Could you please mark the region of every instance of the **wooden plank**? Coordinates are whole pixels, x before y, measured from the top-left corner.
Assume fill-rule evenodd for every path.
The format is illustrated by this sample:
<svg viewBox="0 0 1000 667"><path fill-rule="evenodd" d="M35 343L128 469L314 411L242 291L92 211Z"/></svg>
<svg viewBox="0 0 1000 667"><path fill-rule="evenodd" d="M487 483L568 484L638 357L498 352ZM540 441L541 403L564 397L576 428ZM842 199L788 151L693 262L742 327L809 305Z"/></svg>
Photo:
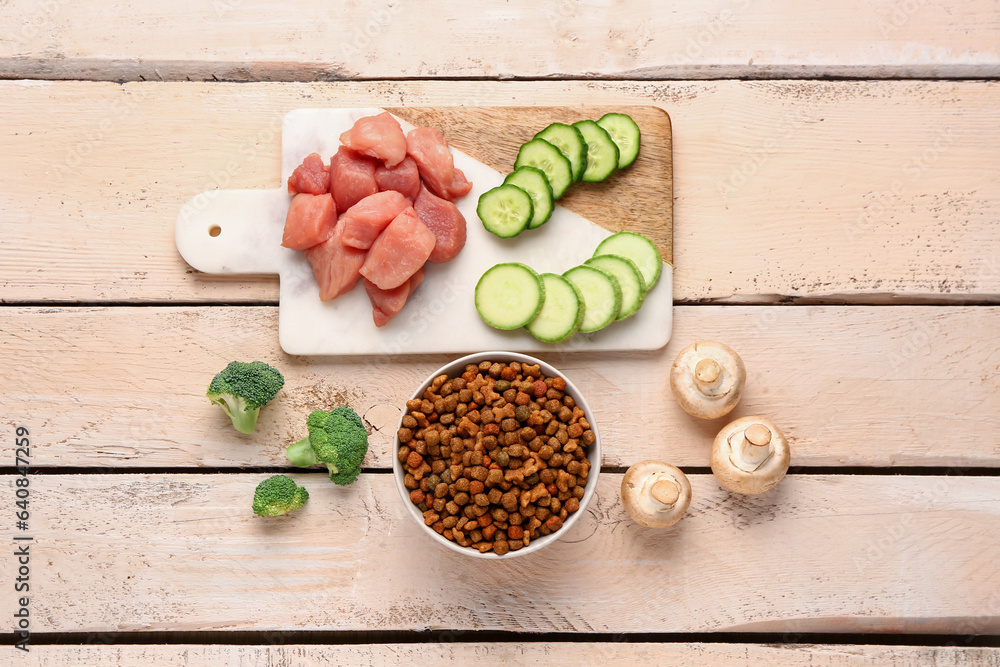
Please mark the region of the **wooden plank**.
<svg viewBox="0 0 1000 667"><path fill-rule="evenodd" d="M664 261L673 263L673 207L671 126L669 116L661 109L651 106L609 106L580 105L560 107L513 107L389 108L392 112L413 124L441 128L452 146L505 174L512 171L520 146L551 123L560 122L569 124L588 118L595 120L607 113L615 112L629 114L640 128L642 140L640 154L631 166L602 182L575 185L559 200L559 204L612 232L627 230L644 234L657 243Z"/></svg>
<svg viewBox="0 0 1000 667"><path fill-rule="evenodd" d="M995 667L1000 664L1000 648L984 648L796 644L776 646L745 644L682 643L674 644L598 642L548 643L518 642L476 644L464 643L357 645L214 646L194 645L160 646L127 645L117 646L34 646L23 664L41 667L67 667L81 665L183 664L188 667L227 665L233 666L302 667L337 665L360 665L467 664L471 661L494 660L498 664L536 664L576 666L583 664L640 664L650 660L682 667L698 667L709 664L719 667L754 667L764 664L776 667L801 665L805 662L815 667L849 667L890 664L899 667L933 664L939 667Z"/></svg>
<svg viewBox="0 0 1000 667"><path fill-rule="evenodd" d="M318 6L301 1L284 4L279 12L271 3L222 0L209 4L184 0L154 9L142 3L93 3L81 11L59 2L44 4L15 0L0 9L0 25L8 26L0 47L0 77L129 80L334 80L354 78L459 77L779 78L805 76L900 77L988 77L1000 74L1000 29L995 4L989 0L931 2L888 0L811 3L807 8L791 0L756 3L746 0L707 4L691 0L666 5L652 1L574 3L570 0L539 3L517 0L462 11L442 2L409 3L398 0Z"/></svg>
<svg viewBox="0 0 1000 667"><path fill-rule="evenodd" d="M604 441L605 466L626 466L646 458L665 458L681 466L708 466L708 445L726 420L698 421L682 412L669 393L668 371L679 350L695 340L716 337L740 352L748 368L748 388L731 418L756 413L771 417L791 439L794 466L999 466L1000 456L1000 351L981 342L992 338L1000 323L1000 307L822 307L676 306L673 339L665 349L650 353L541 355L576 383L593 409ZM304 421L310 410L350 403L373 428L366 467L390 468L392 436L404 402L427 375L454 357L436 356L377 358L290 357L279 350L275 307L189 308L6 308L0 325L0 368L5 369L0 405L0 424L10 432L18 423L30 427L34 440L33 462L40 466L285 466L283 447L305 436ZM254 436L235 433L227 417L203 396L211 376L233 359L262 359L284 370L287 384L277 400L263 410Z"/></svg>
<svg viewBox="0 0 1000 667"><path fill-rule="evenodd" d="M321 473L292 476L311 491L309 503L296 514L268 522L252 514L248 505L262 474L138 475L36 475L31 478L31 588L32 632L304 630L394 631L427 629L550 632L866 632L984 634L1000 633L1000 570L992 566L1000 556L1000 477L790 476L762 497L737 497L722 491L710 475L692 475L693 500L688 516L672 529L654 532L631 523L619 503L620 474L602 473L594 503L561 541L534 555L483 567L480 561L435 546L406 513L389 474L365 474L353 487L335 487ZM0 615L11 619L17 600L11 595L0 597ZM8 515L13 514L14 493L5 493L1 502ZM10 557L2 562L10 581Z"/></svg>
<svg viewBox="0 0 1000 667"><path fill-rule="evenodd" d="M372 105L419 107L457 105L659 105L671 114L674 140L675 295L678 300L739 302L815 298L855 301L1000 299L1000 238L993 222L1000 217L1000 187L993 175L1000 170L996 117L1000 84L976 82L738 82L703 83L581 82L409 82L322 84L140 84L0 82L0 208L6 231L0 250L0 298L4 301L277 301L276 279L196 275L176 253L172 227L182 203L206 189L278 187L280 121L291 108Z"/></svg>

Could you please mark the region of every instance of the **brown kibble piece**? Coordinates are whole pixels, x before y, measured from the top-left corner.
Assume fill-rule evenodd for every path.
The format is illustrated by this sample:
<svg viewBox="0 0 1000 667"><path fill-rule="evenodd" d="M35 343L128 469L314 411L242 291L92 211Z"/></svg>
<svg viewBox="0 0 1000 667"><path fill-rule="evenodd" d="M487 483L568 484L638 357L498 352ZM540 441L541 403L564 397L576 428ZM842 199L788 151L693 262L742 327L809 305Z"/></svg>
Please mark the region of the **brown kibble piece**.
<svg viewBox="0 0 1000 667"><path fill-rule="evenodd" d="M490 469L487 476L485 483L488 486L495 486L500 484L503 480L503 472L499 469Z"/></svg>
<svg viewBox="0 0 1000 667"><path fill-rule="evenodd" d="M411 451L406 460L406 465L410 468L418 468L424 461L423 457L415 451Z"/></svg>

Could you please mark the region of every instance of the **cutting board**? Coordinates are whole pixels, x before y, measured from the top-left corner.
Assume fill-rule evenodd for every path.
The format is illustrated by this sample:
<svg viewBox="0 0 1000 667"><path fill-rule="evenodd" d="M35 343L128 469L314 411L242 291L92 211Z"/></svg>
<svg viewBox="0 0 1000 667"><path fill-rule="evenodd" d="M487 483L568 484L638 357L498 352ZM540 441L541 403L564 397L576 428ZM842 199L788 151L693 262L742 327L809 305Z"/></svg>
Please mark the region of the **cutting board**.
<svg viewBox="0 0 1000 667"><path fill-rule="evenodd" d="M282 184L307 154L317 151L327 162L339 147L339 135L360 118L388 110L399 119L405 132L417 124L440 127L452 147L456 164L473 183L473 191L456 203L468 222L467 244L457 258L447 264L427 265L426 279L399 315L381 329L374 325L370 303L362 285L334 300L323 303L305 255L280 246L285 216L291 197L284 186L269 190L216 190L200 193L182 206L174 236L180 254L194 269L211 274L279 274L279 343L285 352L296 355L385 355L427 353L465 353L494 348L528 352L552 351L649 350L662 348L670 338L672 307L672 158L670 119L657 107L580 107L491 107L298 109L287 114L282 125ZM525 331L498 331L483 324L472 303L475 284L486 268L503 261L522 261L539 272L561 273L589 258L600 241L621 229L644 233L656 242L665 263L661 277L635 316L591 334L579 334L560 344L540 343ZM587 118L596 119L610 110L631 114L643 134L637 162L602 183L573 184L546 224L512 239L500 239L485 231L474 210L480 195L500 183L512 168L519 146L551 122L573 122Z"/></svg>

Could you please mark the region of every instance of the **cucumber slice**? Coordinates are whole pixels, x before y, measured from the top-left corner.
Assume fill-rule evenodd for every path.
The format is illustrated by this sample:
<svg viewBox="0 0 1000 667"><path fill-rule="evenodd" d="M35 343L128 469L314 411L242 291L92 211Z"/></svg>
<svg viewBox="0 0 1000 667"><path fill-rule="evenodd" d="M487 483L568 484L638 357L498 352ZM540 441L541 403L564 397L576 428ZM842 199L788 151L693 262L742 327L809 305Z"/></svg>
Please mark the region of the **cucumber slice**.
<svg viewBox="0 0 1000 667"><path fill-rule="evenodd" d="M490 268L482 276L476 285L474 298L476 308L484 322L495 329L512 330L525 326L538 315L544 300L544 286L537 273L529 267L520 263L501 263Z"/></svg>
<svg viewBox="0 0 1000 667"><path fill-rule="evenodd" d="M570 162L572 170L572 177L574 182L580 181L586 168L587 150L587 145L579 130L573 126L562 123L552 123L534 136L547 141L559 149Z"/></svg>
<svg viewBox="0 0 1000 667"><path fill-rule="evenodd" d="M477 207L477 213L485 228L492 233L503 238L507 238L515 236L525 229L533 218L533 206L531 198L523 189L511 184L505 184L496 187L481 195Z"/></svg>
<svg viewBox="0 0 1000 667"><path fill-rule="evenodd" d="M632 232L619 232L609 237L600 243L595 251L594 256L603 255L617 255L630 260L637 266L645 282L647 293L658 282L662 267L662 259L656 245L648 238L640 234Z"/></svg>
<svg viewBox="0 0 1000 667"><path fill-rule="evenodd" d="M584 138L588 148L587 157L587 165L582 177L583 182L595 182L602 181L609 177L617 168L619 157L618 147L605 129L592 120L584 120L573 124Z"/></svg>
<svg viewBox="0 0 1000 667"><path fill-rule="evenodd" d="M622 300L622 292L617 280L612 275L601 269L592 266L582 265L573 268L562 274L579 290L584 302L584 318L579 330L584 333L596 331L603 328L615 320L620 311Z"/></svg>
<svg viewBox="0 0 1000 667"><path fill-rule="evenodd" d="M572 169L570 161L554 145L543 139L536 138L523 144L520 148L515 163L515 169L525 166L535 167L544 172L550 185L555 199L560 198L572 182Z"/></svg>
<svg viewBox="0 0 1000 667"><path fill-rule="evenodd" d="M551 215L553 208L553 196L551 187L545 174L538 168L527 166L521 166L505 178L504 183L514 185L521 188L530 196L533 206L533 215L527 226L528 229L534 229L545 223Z"/></svg>
<svg viewBox="0 0 1000 667"><path fill-rule="evenodd" d="M566 340L578 331L583 321L585 310L583 300L579 292L569 280L562 276L550 273L545 273L540 275L545 291L545 296L540 313L525 327L537 340L554 343Z"/></svg>
<svg viewBox="0 0 1000 667"><path fill-rule="evenodd" d="M642 304L646 293L645 282L640 271L632 260L615 255L598 255L587 260L585 264L607 271L617 279L622 291L622 300L621 309L615 321L621 321L637 312Z"/></svg>
<svg viewBox="0 0 1000 667"><path fill-rule="evenodd" d="M619 149L618 169L622 169L632 164L635 160L639 152L641 135L639 127L630 116L620 113L609 113L602 116L596 123L604 128Z"/></svg>

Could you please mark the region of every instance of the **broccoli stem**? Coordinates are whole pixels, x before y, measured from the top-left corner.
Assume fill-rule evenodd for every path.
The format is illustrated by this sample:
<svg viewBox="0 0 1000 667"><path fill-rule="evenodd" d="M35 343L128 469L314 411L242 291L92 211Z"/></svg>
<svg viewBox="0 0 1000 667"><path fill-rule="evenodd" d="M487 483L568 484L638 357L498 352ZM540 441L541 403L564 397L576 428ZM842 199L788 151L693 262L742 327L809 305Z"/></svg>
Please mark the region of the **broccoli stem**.
<svg viewBox="0 0 1000 667"><path fill-rule="evenodd" d="M252 434L255 430L256 424L258 420L259 412L259 408L255 409L249 409L243 412L230 415L234 426L236 430L245 434Z"/></svg>
<svg viewBox="0 0 1000 667"><path fill-rule="evenodd" d="M225 413L230 417L234 427L238 431L247 434L252 434L255 430L256 424L258 419L260 408L251 408L247 406L246 402L243 398L227 394L223 394L212 400L217 404L221 405Z"/></svg>
<svg viewBox="0 0 1000 667"><path fill-rule="evenodd" d="M293 465L300 467L310 467L318 464L319 460L315 451L310 444L310 440L308 437L300 441L291 445L286 448L286 456Z"/></svg>

